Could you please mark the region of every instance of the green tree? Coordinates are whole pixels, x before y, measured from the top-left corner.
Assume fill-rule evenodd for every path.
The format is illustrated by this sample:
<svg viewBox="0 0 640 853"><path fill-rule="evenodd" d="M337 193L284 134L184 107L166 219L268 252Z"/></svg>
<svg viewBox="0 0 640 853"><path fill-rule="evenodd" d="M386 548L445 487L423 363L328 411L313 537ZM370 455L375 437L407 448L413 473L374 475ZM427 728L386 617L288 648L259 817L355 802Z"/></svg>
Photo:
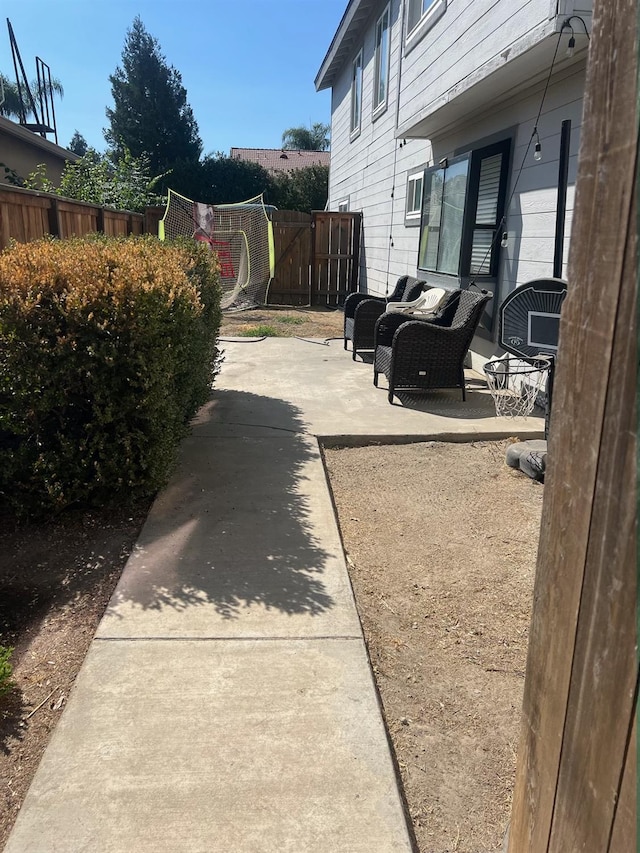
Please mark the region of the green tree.
<svg viewBox="0 0 640 853"><path fill-rule="evenodd" d="M67 148L70 151L81 157L87 153L89 147L87 141L79 131L75 130L72 138Z"/></svg>
<svg viewBox="0 0 640 853"><path fill-rule="evenodd" d="M194 200L209 204L236 203L263 193L267 202L272 194L273 180L269 174L260 164L236 160L219 152L207 156L197 163L179 164L166 175L159 184L165 191L168 187Z"/></svg>
<svg viewBox="0 0 640 853"><path fill-rule="evenodd" d="M42 164L23 182L26 188L54 193L64 197L121 210L144 211L145 206L163 202L154 189L160 177L152 178L146 155L136 158L126 149L123 156L115 161L89 147L87 152L75 162L66 161L59 186L55 187L47 175L46 166Z"/></svg>
<svg viewBox="0 0 640 853"><path fill-rule="evenodd" d="M122 63L109 78L115 107L105 110L110 123L104 134L116 157L122 157L126 148L136 158L146 155L153 175L163 173L177 164L198 161L202 150L202 144L193 112L187 101L187 93L180 74L173 66L168 66L157 41L146 30L138 15L127 33L122 54Z"/></svg>
<svg viewBox="0 0 640 853"><path fill-rule="evenodd" d="M27 119L33 115L29 99L24 86L19 87L16 83L11 81L8 76L0 72L0 79L4 92L4 100L0 107L0 115L9 118L20 119L21 107L20 93L23 101ZM52 78L50 86L47 80L46 89L52 96L56 95L61 98L64 94L64 90L60 81L56 78ZM36 103L39 107L38 96L38 80L32 80L28 85Z"/></svg>
<svg viewBox="0 0 640 853"><path fill-rule="evenodd" d="M292 150L304 150L325 151L329 149L330 145L330 125L316 122L310 128L302 127L295 127L285 130L282 136L282 145L283 149Z"/></svg>
<svg viewBox="0 0 640 853"><path fill-rule="evenodd" d="M273 179L274 188L268 200L281 209L294 210L309 213L314 210L324 210L328 196L328 185L329 167L316 165L276 174Z"/></svg>

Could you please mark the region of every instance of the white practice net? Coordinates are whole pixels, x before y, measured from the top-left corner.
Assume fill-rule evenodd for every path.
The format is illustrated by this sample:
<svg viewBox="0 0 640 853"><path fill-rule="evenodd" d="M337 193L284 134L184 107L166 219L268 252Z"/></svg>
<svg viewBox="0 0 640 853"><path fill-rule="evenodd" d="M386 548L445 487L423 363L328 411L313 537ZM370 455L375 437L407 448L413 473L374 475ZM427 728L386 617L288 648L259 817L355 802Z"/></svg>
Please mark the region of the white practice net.
<svg viewBox="0 0 640 853"><path fill-rule="evenodd" d="M261 195L237 204L211 205L195 202L169 189L167 208L159 226L159 239L171 239L181 236L188 236L207 243L218 256L223 297L222 309L242 309L264 304L268 286L274 270L273 232L267 209Z"/></svg>

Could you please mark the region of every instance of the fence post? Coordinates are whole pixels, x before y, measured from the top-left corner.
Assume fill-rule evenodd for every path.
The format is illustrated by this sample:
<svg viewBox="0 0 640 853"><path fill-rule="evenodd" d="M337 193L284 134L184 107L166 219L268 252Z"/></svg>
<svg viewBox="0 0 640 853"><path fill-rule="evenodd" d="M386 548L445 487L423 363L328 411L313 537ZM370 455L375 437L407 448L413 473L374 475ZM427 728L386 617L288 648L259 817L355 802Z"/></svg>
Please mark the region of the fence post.
<svg viewBox="0 0 640 853"><path fill-rule="evenodd" d="M48 214L48 225L50 234L55 237L60 237L61 232L60 221L60 217L58 204L58 200L55 198L51 198L49 208L47 212Z"/></svg>
<svg viewBox="0 0 640 853"><path fill-rule="evenodd" d="M636 622L637 571L635 555L637 276L637 42L637 0L595 0L568 275L568 295L562 313L551 433L523 704L523 718L509 842L509 853L563 853L580 850L590 853L625 853L635 849L635 723L638 681Z"/></svg>

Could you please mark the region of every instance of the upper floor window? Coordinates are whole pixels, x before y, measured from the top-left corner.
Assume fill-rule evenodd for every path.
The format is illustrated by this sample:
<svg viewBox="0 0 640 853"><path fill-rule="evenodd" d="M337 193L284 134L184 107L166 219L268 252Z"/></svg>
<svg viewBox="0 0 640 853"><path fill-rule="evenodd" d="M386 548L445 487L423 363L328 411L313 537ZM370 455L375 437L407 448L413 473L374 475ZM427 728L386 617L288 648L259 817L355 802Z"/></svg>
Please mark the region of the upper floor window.
<svg viewBox="0 0 640 853"><path fill-rule="evenodd" d="M389 78L390 30L390 9L388 5L376 23L375 38L375 66L373 100L373 114L383 110L387 103Z"/></svg>
<svg viewBox="0 0 640 853"><path fill-rule="evenodd" d="M472 276L496 277L500 244L498 230L504 213L507 185L510 139L486 147L468 152L425 171L418 266L420 270L458 277L462 284Z"/></svg>
<svg viewBox="0 0 640 853"><path fill-rule="evenodd" d="M407 225L419 225L422 207L424 171L422 170L409 174L407 181L406 207L405 218Z"/></svg>
<svg viewBox="0 0 640 853"><path fill-rule="evenodd" d="M423 17L429 11L430 7L434 4L435 0L409 0L408 5L407 32L410 33L416 27Z"/></svg>
<svg viewBox="0 0 640 853"><path fill-rule="evenodd" d="M362 51L360 51L352 63L351 92L351 109L350 132L353 137L360 131L362 106L362 90L363 64Z"/></svg>
<svg viewBox="0 0 640 853"><path fill-rule="evenodd" d="M422 39L440 19L447 9L447 0L407 0L407 17L405 45L405 54L409 53Z"/></svg>

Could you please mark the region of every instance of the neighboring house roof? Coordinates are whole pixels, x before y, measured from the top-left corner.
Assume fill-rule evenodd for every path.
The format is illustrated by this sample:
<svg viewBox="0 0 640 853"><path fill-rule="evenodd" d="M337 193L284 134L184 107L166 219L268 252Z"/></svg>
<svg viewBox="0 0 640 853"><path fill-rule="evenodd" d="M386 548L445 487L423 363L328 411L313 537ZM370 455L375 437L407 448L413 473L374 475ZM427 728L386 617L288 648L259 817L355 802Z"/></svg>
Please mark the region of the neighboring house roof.
<svg viewBox="0 0 640 853"><path fill-rule="evenodd" d="M79 159L77 155L59 146L36 133L0 115L0 187L11 183L10 170L23 179L36 169L39 164L44 164L47 170L47 177L55 183L59 181L66 162L74 162ZM5 174L1 174L4 166Z"/></svg>
<svg viewBox="0 0 640 853"><path fill-rule="evenodd" d="M230 158L249 162L254 162L271 172L290 171L311 166L329 166L330 158L330 152L326 151L295 150L279 149L235 148L231 148Z"/></svg>
<svg viewBox="0 0 640 853"><path fill-rule="evenodd" d="M348 57L352 54L355 41L360 38L362 25L369 17L374 7L379 4L378 0L350 0L326 55L315 79L315 86L317 91L323 90L333 86L336 77Z"/></svg>
<svg viewBox="0 0 640 853"><path fill-rule="evenodd" d="M54 143L34 132L25 128L19 124L0 115L0 130L3 132L20 140L33 148L38 148L54 156L74 162L79 159L78 155Z"/></svg>

